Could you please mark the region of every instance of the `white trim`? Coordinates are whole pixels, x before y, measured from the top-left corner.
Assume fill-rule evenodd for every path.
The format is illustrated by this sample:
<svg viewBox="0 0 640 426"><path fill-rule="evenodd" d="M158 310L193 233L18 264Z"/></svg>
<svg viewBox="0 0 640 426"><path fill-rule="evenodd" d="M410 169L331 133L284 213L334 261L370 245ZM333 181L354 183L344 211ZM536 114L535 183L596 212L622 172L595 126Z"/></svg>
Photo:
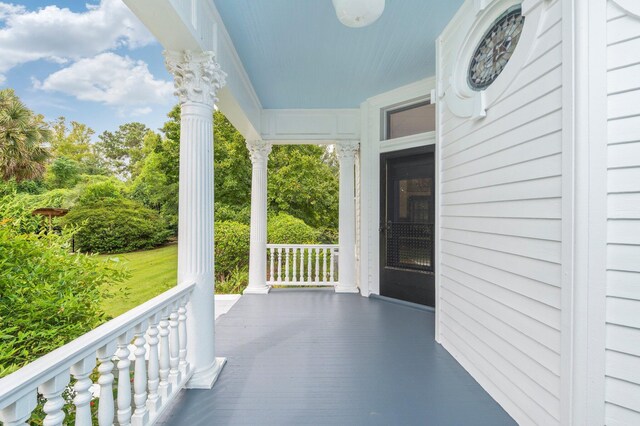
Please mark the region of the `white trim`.
<svg viewBox="0 0 640 426"><path fill-rule="evenodd" d="M637 18L640 18L640 2L637 0L610 0L615 4L629 14Z"/></svg>
<svg viewBox="0 0 640 426"><path fill-rule="evenodd" d="M353 140L360 139L360 109L267 109L262 111L261 118L262 139L273 141L320 141Z"/></svg>
<svg viewBox="0 0 640 426"><path fill-rule="evenodd" d="M367 182L362 189L361 229L362 240L360 270L361 294L367 296L380 293L379 288L379 229L380 215L379 211L380 195L380 154L384 152L391 152L415 147L431 145L436 143L436 132L430 132L389 140L383 140L382 124L385 110L401 105L405 105L430 98L432 91L435 87L436 79L431 77L407 85L371 98L362 104L361 109L361 150L362 182Z"/></svg>
<svg viewBox="0 0 640 426"><path fill-rule="evenodd" d="M607 81L606 68L602 60L606 55L606 2L599 0L574 0L563 2L563 155L562 200L563 206L562 290L560 419L561 424L590 425L604 425L605 375L606 244L607 122Z"/></svg>

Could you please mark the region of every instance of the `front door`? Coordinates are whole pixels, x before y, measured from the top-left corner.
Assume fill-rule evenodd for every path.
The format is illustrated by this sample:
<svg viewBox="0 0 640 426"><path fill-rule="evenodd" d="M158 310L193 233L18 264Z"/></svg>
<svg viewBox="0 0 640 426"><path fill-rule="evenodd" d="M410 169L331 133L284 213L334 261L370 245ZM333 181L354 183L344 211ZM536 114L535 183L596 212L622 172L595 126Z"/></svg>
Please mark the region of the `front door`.
<svg viewBox="0 0 640 426"><path fill-rule="evenodd" d="M428 146L385 154L381 155L381 202L380 245L380 295L433 307L435 307L434 254L434 209L435 205L434 178L434 159L433 146Z"/></svg>

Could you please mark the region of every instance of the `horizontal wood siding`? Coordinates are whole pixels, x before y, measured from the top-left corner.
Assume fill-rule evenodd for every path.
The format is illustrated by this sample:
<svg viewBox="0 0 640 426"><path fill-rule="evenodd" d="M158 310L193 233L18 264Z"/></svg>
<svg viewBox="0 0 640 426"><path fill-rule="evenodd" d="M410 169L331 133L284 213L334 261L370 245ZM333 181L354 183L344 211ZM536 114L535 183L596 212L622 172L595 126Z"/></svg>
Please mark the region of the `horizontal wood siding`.
<svg viewBox="0 0 640 426"><path fill-rule="evenodd" d="M562 108L562 42L561 4L556 0L549 5L535 44L517 48L532 50L527 63L500 99L488 109L486 118L476 121L455 116L445 105L440 108L440 261L440 278L441 339L443 344L520 424L558 425L560 416L561 242ZM446 51L447 41L445 32L442 49ZM441 63L454 60L443 56Z"/></svg>
<svg viewBox="0 0 640 426"><path fill-rule="evenodd" d="M608 9L607 41L608 49L607 65L608 73L608 167L607 286L606 319L607 323L606 348L606 423L611 426L620 425L640 424L640 19L628 14L609 0Z"/></svg>

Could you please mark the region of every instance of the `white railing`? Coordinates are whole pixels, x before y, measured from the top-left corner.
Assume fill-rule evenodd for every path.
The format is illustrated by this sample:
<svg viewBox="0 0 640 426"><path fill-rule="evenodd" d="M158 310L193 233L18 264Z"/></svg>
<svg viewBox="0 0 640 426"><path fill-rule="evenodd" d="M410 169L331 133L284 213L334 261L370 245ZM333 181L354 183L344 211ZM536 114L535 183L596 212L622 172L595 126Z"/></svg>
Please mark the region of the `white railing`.
<svg viewBox="0 0 640 426"><path fill-rule="evenodd" d="M338 245L303 245L267 244L267 251L268 272L267 285L318 286L336 286L338 282L337 260L338 250Z"/></svg>
<svg viewBox="0 0 640 426"><path fill-rule="evenodd" d="M64 408L68 405L75 414L75 425L92 425L94 400L98 401L97 420L99 425L112 425L116 417L119 425L144 425L154 423L190 377L192 373L187 357L186 307L195 284L174 288L106 323L0 380L0 420L6 426L26 424L37 404L38 396L45 401L43 409L46 416L43 424L48 426L70 424L65 418ZM92 381L91 376L98 377L96 385Z"/></svg>

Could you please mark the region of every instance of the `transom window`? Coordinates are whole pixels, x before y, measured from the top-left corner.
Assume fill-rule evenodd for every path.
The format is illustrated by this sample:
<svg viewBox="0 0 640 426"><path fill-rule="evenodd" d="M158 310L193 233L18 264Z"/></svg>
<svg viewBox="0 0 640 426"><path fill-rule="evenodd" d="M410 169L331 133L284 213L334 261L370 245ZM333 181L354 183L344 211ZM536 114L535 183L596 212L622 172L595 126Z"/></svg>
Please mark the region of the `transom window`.
<svg viewBox="0 0 640 426"><path fill-rule="evenodd" d="M383 135L384 140L394 139L427 132L435 131L435 104L431 104L429 100L385 111L385 131Z"/></svg>

